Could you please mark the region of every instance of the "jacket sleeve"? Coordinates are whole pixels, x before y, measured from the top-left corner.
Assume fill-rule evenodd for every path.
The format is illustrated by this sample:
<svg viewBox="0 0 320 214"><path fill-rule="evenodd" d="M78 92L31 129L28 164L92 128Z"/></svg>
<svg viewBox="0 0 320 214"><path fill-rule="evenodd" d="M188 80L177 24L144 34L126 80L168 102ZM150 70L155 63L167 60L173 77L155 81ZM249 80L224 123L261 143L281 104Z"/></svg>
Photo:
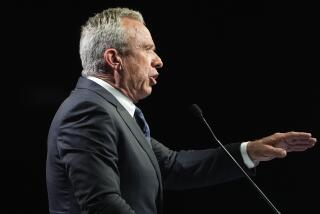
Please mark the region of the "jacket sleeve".
<svg viewBox="0 0 320 214"><path fill-rule="evenodd" d="M204 187L220 183L231 181L244 176L241 171L221 147L202 150L189 150L173 151L164 146L164 145L153 139L152 144L153 148L159 163L163 178L164 188L174 190ZM255 174L255 169L248 169L244 164L241 156L240 147L240 143L234 143L226 146L227 149L247 173L251 175Z"/></svg>
<svg viewBox="0 0 320 214"><path fill-rule="evenodd" d="M118 160L117 141L117 130L114 122L111 116L102 108L93 104L87 103L82 103L81 106L76 107L67 114L60 127L60 134L58 138L58 150L61 160L64 164L68 175L74 190L75 196L83 213L94 214L98 213L101 214L111 213L118 214L132 214L136 213L132 209L121 196L120 185L119 171L117 167Z"/></svg>

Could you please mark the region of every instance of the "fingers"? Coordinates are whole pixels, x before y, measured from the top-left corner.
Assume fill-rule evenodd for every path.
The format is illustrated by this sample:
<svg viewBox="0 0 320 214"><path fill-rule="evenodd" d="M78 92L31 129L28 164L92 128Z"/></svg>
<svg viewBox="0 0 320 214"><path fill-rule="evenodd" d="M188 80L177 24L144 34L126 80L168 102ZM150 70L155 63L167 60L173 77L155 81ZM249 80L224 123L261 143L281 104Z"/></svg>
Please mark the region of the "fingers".
<svg viewBox="0 0 320 214"><path fill-rule="evenodd" d="M273 136L275 140L288 139L306 139L311 138L311 134L310 133L302 132L296 132L292 131L290 132L280 133L276 133L273 135L271 136Z"/></svg>
<svg viewBox="0 0 320 214"><path fill-rule="evenodd" d="M279 141L273 145L278 148L284 149L288 152L295 152L304 151L314 146L317 141L317 139L312 137L310 133L300 132L289 132L285 133L281 133L275 134Z"/></svg>
<svg viewBox="0 0 320 214"><path fill-rule="evenodd" d="M308 149L313 147L315 145L313 144L294 144L296 145L291 145L286 148L287 151L290 152L300 151L304 151Z"/></svg>
<svg viewBox="0 0 320 214"><path fill-rule="evenodd" d="M311 145L313 146L317 141L317 139L312 137L310 133L302 132L295 132L291 131L293 132L279 133L277 133L272 136L273 142L276 144L286 144L286 146L297 145L297 144L302 145Z"/></svg>
<svg viewBox="0 0 320 214"><path fill-rule="evenodd" d="M312 136L311 133L302 132L298 132L292 131L291 132L281 133L279 134L283 134L283 137L288 138L303 139L307 139L311 137Z"/></svg>
<svg viewBox="0 0 320 214"><path fill-rule="evenodd" d="M317 141L317 139L315 138L299 139L294 139L296 138L292 139L286 140L288 144L315 144Z"/></svg>
<svg viewBox="0 0 320 214"><path fill-rule="evenodd" d="M279 133L279 139L280 139L289 143L297 143L295 142L301 143L303 142L309 144L315 144L317 140L315 137L314 139L310 133L302 132L295 132L291 131L293 132L281 133Z"/></svg>
<svg viewBox="0 0 320 214"><path fill-rule="evenodd" d="M317 141L317 139L315 138L310 138L306 139L284 139L279 142L274 146L284 148L289 148L297 146L299 147L302 146L309 148L313 147ZM277 146L278 145L280 146Z"/></svg>
<svg viewBox="0 0 320 214"><path fill-rule="evenodd" d="M292 141L288 141L287 144L288 146L303 145L313 147L315 145L316 141L316 139L312 138L308 140Z"/></svg>
<svg viewBox="0 0 320 214"><path fill-rule="evenodd" d="M308 149L307 147L297 147L293 148L287 149L287 152L299 152L304 151Z"/></svg>

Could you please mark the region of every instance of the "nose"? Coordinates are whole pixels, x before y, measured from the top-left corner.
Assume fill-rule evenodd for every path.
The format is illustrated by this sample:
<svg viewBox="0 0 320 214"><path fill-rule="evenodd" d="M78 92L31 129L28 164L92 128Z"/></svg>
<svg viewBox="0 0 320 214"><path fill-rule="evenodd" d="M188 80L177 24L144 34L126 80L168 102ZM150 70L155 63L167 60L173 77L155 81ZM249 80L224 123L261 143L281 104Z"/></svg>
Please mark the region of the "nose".
<svg viewBox="0 0 320 214"><path fill-rule="evenodd" d="M153 66L151 67L158 68L156 69L161 68L163 67L163 63L160 57L155 53L155 57L154 60L153 60L151 65Z"/></svg>

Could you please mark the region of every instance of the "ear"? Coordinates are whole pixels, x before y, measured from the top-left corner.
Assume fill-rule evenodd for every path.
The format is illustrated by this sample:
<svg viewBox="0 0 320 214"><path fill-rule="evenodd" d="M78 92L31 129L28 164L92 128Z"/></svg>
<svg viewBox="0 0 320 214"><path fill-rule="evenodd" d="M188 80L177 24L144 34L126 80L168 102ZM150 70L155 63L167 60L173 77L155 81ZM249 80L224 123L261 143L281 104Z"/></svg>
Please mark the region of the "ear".
<svg viewBox="0 0 320 214"><path fill-rule="evenodd" d="M118 70L121 69L121 60L116 49L110 48L108 49L106 49L104 53L104 59L106 64L114 70Z"/></svg>

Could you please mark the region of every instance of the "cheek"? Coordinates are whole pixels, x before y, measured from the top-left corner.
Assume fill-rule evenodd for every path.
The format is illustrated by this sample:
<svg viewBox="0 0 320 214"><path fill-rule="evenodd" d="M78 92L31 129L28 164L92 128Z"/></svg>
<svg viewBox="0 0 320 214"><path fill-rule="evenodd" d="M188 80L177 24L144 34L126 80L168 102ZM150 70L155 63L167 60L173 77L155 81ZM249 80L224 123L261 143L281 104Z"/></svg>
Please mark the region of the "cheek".
<svg viewBox="0 0 320 214"><path fill-rule="evenodd" d="M144 73L140 73L139 77L137 77L137 81L140 86L143 87L148 86L149 84L149 77L147 71L142 72Z"/></svg>
<svg viewBox="0 0 320 214"><path fill-rule="evenodd" d="M149 77L150 67L148 63L148 59L145 57L137 57L136 59L131 62L130 71L128 71L128 79L127 79L136 89L140 88L144 88L147 86L149 86Z"/></svg>
<svg viewBox="0 0 320 214"><path fill-rule="evenodd" d="M142 70L134 76L133 76L135 87L137 91L140 91L140 93L145 93L149 91L150 85L149 77L148 72L144 69Z"/></svg>
<svg viewBox="0 0 320 214"><path fill-rule="evenodd" d="M133 74L132 78L138 82L140 82L140 84L143 82L149 82L149 69L151 69L147 66L138 66Z"/></svg>
<svg viewBox="0 0 320 214"><path fill-rule="evenodd" d="M147 72L143 71L140 67L139 71L138 69L134 70L135 71L131 73L128 76L126 81L127 81L129 85L137 90L141 90L141 88L144 88L146 84L147 86L149 79L148 81L148 76Z"/></svg>

